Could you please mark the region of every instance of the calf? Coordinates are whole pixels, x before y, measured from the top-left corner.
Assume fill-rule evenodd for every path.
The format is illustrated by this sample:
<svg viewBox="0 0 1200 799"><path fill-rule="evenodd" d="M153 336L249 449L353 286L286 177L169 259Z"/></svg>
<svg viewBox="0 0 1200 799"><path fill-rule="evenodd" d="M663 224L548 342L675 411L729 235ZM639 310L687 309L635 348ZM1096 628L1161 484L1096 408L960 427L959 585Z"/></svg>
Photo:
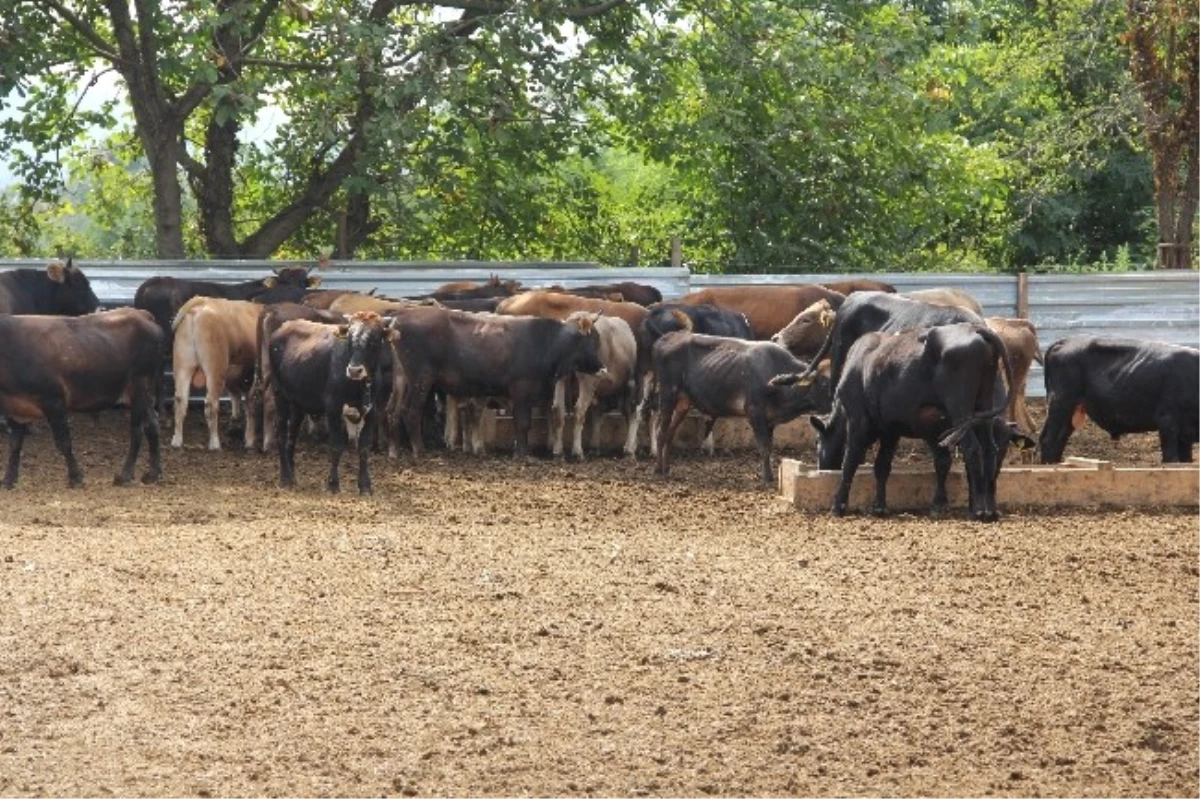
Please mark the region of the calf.
<svg viewBox="0 0 1200 799"><path fill-rule="evenodd" d="M754 337L748 320L744 314L710 305L689 305L678 303L660 303L649 308L649 314L643 323L641 340L650 347L666 333L683 330L700 334L749 340ZM645 422L647 415L651 416L649 421L651 457L657 457L657 439L653 432L657 425L657 410L652 411L655 380L653 370L649 370L644 382L634 422ZM703 443L704 450L711 455L715 449L713 430L715 419L709 417ZM636 428L627 439L626 454L631 457L637 453Z"/></svg>
<svg viewBox="0 0 1200 799"><path fill-rule="evenodd" d="M803 370L808 366L793 357L783 348L770 342L755 342L683 332L671 332L660 338L653 348L654 370L658 381L657 473L663 475L669 472L669 446L688 409L693 406L708 417L744 416L751 426L762 463L761 477L764 485L772 485L774 480L771 464L774 427L828 404L829 383L821 377L796 385L777 387L769 381L777 375Z"/></svg>
<svg viewBox="0 0 1200 799"><path fill-rule="evenodd" d="M268 378L270 366L269 343L271 335L289 320L300 319L334 325L346 324L346 317L338 313L297 303L279 303L267 307L259 319L255 333L255 353L254 379L250 394L250 406L256 410L261 408L262 452L267 452L274 446L277 414L277 397ZM248 417L247 447L253 447L257 440L256 423Z"/></svg>
<svg viewBox="0 0 1200 799"><path fill-rule="evenodd" d="M1192 462L1192 448L1200 439L1200 350L1160 342L1081 335L1058 340L1045 351L1045 379L1048 413L1039 439L1042 463L1060 463L1069 436L1089 417L1115 440L1124 434L1158 431L1163 463Z"/></svg>
<svg viewBox="0 0 1200 799"><path fill-rule="evenodd" d="M833 515L844 515L854 474L873 444L880 443L875 462L876 491L873 512L886 514L886 484L897 444L901 437L924 438L933 453L937 483L933 511L944 512L948 505L945 485L951 462L951 446L960 445L967 472L971 514L979 521L994 521L998 518L995 495L996 482L1010 438L1009 425L1000 418L1008 401L998 372L1000 364L1011 385L1012 375L1004 344L994 332L980 323L962 323L908 330L887 335L873 332L860 336L851 347L835 392L831 417L811 419L818 432L818 466L824 470L841 467L841 477L832 505Z"/></svg>
<svg viewBox="0 0 1200 799"><path fill-rule="evenodd" d="M515 457L526 457L533 406L550 402L556 381L573 372L600 373L604 369L599 354L599 338L589 317L568 322L537 317L476 314L431 307L418 307L398 312L396 317L403 335L393 352L395 381L390 408L394 441L398 435L397 422L403 419L415 457L422 453L421 414L430 390L438 389L453 397L506 397L512 401L516 435Z"/></svg>
<svg viewBox="0 0 1200 799"><path fill-rule="evenodd" d="M778 332L801 311L821 299L827 300L834 309L839 308L845 296L818 285L781 285L777 286L746 286L714 287L691 293L680 298L677 302L688 305L707 304L744 314L748 320L755 338L761 340L769 339Z"/></svg>
<svg viewBox="0 0 1200 799"><path fill-rule="evenodd" d="M793 318L791 322L772 337L771 341L782 346L798 358L808 360L816 356L820 351L834 322L836 311L826 300L820 300L802 311Z"/></svg>
<svg viewBox="0 0 1200 799"><path fill-rule="evenodd" d="M149 443L149 467L141 479L147 483L156 482L161 474L158 425L153 403L157 384L162 375L163 334L149 313L126 308L77 317L0 315L0 350L10 355L0 360L0 408L9 421L9 458L2 486L12 488L18 480L21 451L30 420L46 418L58 449L66 461L69 486L81 486L83 474L73 452L68 420L68 412L93 412L123 404L130 406L130 448L116 484L130 484L144 435Z"/></svg>
<svg viewBox="0 0 1200 799"><path fill-rule="evenodd" d="M204 412L209 435L208 448L215 451L221 448L218 426L219 403L222 392L229 392L233 406L231 415L235 420L243 415L244 400L249 393L257 359L257 326L266 306L251 302L197 296L187 301L175 319L172 367L175 387L174 415L175 425L171 446L177 448L182 447L184 424L188 408L188 397L192 387L206 389ZM244 437L248 449L254 445L254 425L248 417Z"/></svg>
<svg viewBox="0 0 1200 799"><path fill-rule="evenodd" d="M1044 363L1039 347L1036 327L1028 320L1016 318L988 317L984 321L1004 342L1012 370L1012 383L1007 386L1009 399L1006 418L1016 423L1019 429L1028 434L1032 435L1038 432L1026 405L1026 391L1028 376L1033 362ZM1028 449L1025 454L1032 455L1032 449Z"/></svg>
<svg viewBox="0 0 1200 799"><path fill-rule="evenodd" d="M368 461L373 418L376 413L371 383L386 343L393 345L401 336L394 321L384 321L377 313L353 313L346 324L334 326L300 319L285 322L269 339L270 379L279 401L276 429L280 462L280 482L283 487L293 487L295 483L294 455L300 422L306 415L324 413L329 429L330 467L326 485L329 492L340 491L339 465L349 437L358 437L359 472L358 487L361 494L370 494L372 490Z"/></svg>
<svg viewBox="0 0 1200 799"><path fill-rule="evenodd" d="M73 265L73 260L69 258L66 264L56 263L48 265L45 269L17 269L0 273L0 314L79 316L92 313L99 307L99 302L83 272Z"/></svg>
<svg viewBox="0 0 1200 799"><path fill-rule="evenodd" d="M557 457L563 457L563 432L567 398L573 386L576 394L572 451L573 457L583 460L582 431L588 412L597 399L610 399L616 401L627 423L627 451L631 440L636 443L638 421L636 415L636 385L637 343L633 333L623 320L580 311L570 315L566 322L580 324L590 321L599 339L599 358L604 367L602 374L575 373L559 379L555 387L551 421L552 453ZM593 418L593 429L599 421Z"/></svg>

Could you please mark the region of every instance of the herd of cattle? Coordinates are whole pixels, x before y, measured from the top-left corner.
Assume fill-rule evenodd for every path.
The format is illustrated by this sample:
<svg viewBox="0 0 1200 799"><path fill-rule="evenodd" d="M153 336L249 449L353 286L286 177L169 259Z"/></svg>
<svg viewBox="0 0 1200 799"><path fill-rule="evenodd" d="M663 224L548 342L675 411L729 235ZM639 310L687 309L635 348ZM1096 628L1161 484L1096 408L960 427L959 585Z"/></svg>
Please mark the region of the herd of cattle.
<svg viewBox="0 0 1200 799"><path fill-rule="evenodd" d="M690 408L708 418L708 448L715 418L744 416L753 430L765 484L773 481L771 454L774 427L808 413L817 432L819 468L842 470L832 512L844 513L853 474L877 443L875 512L886 512L886 482L899 438L922 438L932 450L937 482L934 512L946 510L945 482L954 449L960 452L968 477L970 514L979 521L997 519L995 482L1010 444L1033 448L1036 431L1023 401L1032 362L1044 364L1049 414L1036 442L1043 463L1059 462L1071 433L1089 417L1112 436L1157 430L1164 462L1189 461L1200 436L1200 351L1159 342L1079 336L1062 339L1040 354L1035 329L1026 319L984 318L977 300L953 287L897 294L892 286L863 278L828 284L711 288L665 303L656 288L634 283L526 290L514 280L448 284L427 296L396 299L318 287L321 280L302 267L285 267L262 279L232 284L154 277L139 286L133 307L102 311L86 276L69 262L0 273L0 347L10 355L0 362L0 406L9 427L9 455L3 486L14 486L29 422L44 417L67 464L69 484L81 485L82 473L72 450L67 413L129 406L131 444L117 483L130 483L144 437L150 453L145 483L161 476L158 412L164 407L164 369L169 363L175 385L173 446L181 447L190 391L204 388L209 449L221 448L217 412L222 393L232 398L234 419L244 419L246 448L278 449L281 485L294 485L294 448L304 418L324 417L330 444L329 491L339 490L339 463L350 441L357 442L359 492L370 493L369 453L385 439L392 458L406 445L419 457L435 407L444 410L446 446L482 451L479 415L486 403L503 403L512 410L516 456L526 456L533 409L550 406L552 452L561 457L567 404L574 403L573 456L583 458L583 423L593 405L620 410L627 424L625 454L637 457L640 425L648 423L656 473L668 473L671 439Z"/></svg>

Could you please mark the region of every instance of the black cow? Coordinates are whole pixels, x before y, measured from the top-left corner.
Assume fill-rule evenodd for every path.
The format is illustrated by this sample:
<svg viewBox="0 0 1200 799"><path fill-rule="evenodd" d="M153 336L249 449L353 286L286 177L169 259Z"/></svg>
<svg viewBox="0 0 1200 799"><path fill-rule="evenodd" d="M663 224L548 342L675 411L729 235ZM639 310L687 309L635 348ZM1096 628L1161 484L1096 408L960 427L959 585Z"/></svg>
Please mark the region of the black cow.
<svg viewBox="0 0 1200 799"><path fill-rule="evenodd" d="M158 481L162 471L157 418L153 406L156 387L162 376L163 334L149 314L126 308L74 317L23 315L18 316L0 315L0 350L13 356L0 359L0 409L9 419L9 458L2 486L12 488L18 479L22 446L31 420L46 418L58 449L65 459L70 487L82 485L82 471L74 455L68 422L68 412L93 412L128 403L131 409L130 446L123 468L114 481L122 485L131 483L144 433L150 445L150 464L142 479L146 483Z"/></svg>
<svg viewBox="0 0 1200 799"><path fill-rule="evenodd" d="M810 371L824 359L830 358L830 378L834 386L838 385L848 351L858 338L869 332L884 332L889 333L918 328L965 322L983 324L982 318L972 312L954 307L935 305L883 292L871 291L850 294L837 309L833 325L820 349L811 362ZM800 375L778 377L776 384L785 384Z"/></svg>
<svg viewBox="0 0 1200 799"><path fill-rule="evenodd" d="M0 314L51 315L78 316L93 313L99 306L99 302L83 272L73 265L73 260L69 258L65 266L59 263L48 265L44 270L30 268L12 270L0 273Z"/></svg>
<svg viewBox="0 0 1200 799"><path fill-rule="evenodd" d="M550 403L556 381L574 372L599 373L604 369L599 356L599 338L589 320L565 322L538 317L477 314L434 307L417 307L398 311L395 317L403 334L393 353L395 382L389 407L394 442L399 436L398 422L403 419L415 457L422 453L421 416L430 390L438 389L455 397L506 397L512 401L516 435L515 457L526 457L533 406Z"/></svg>
<svg viewBox="0 0 1200 799"><path fill-rule="evenodd" d="M308 269L296 266L279 268L271 276L238 283L225 283L158 276L149 278L140 285L135 293L134 307L149 311L167 336L167 347L170 348L172 323L176 314L188 300L196 296L207 296L233 300L252 301L261 297L266 302L298 301L305 291L319 284L320 278L310 277ZM284 296L299 288L300 296ZM262 296L275 289L274 296Z"/></svg>
<svg viewBox="0 0 1200 799"><path fill-rule="evenodd" d="M1007 406L1007 395L998 369L1002 364L1011 385L1011 369L1003 341L983 323L959 323L886 334L871 332L859 337L849 351L828 420L813 416L812 423L819 433L818 466L826 471L841 467L842 476L831 507L834 515L844 515L854 474L875 441L880 443L874 467L876 481L875 514L886 514L886 485L898 440L903 436L926 440L935 459L936 487L933 511L940 513L947 509L946 482L954 445L960 445L967 473L971 514L980 521L995 521L998 517L995 498L996 482L1012 433L1003 416Z"/></svg>
<svg viewBox="0 0 1200 799"><path fill-rule="evenodd" d="M1060 463L1067 441L1088 415L1115 440L1124 434L1158 431L1163 463L1192 462L1192 446L1200 441L1200 350L1158 342L1089 336L1074 336L1057 341L1046 350L1044 361L1048 414L1039 439L1042 463Z"/></svg>
<svg viewBox="0 0 1200 799"><path fill-rule="evenodd" d="M370 494L372 490L368 461L374 414L378 412L373 401L372 381L387 340L393 343L400 336L394 324L371 312L352 313L347 324L335 326L300 319L286 322L270 337L269 344L272 388L278 399L276 434L280 461L280 483L284 488L295 485L294 455L300 423L306 415L323 413L328 425L330 449L330 469L327 481L328 490L335 493L340 490L339 465L350 435L357 439L359 459L358 487L361 494Z"/></svg>
<svg viewBox="0 0 1200 799"><path fill-rule="evenodd" d="M829 383L823 376L804 380L801 385L775 386L770 381L774 376L806 370L807 365L776 344L672 331L659 339L654 346L652 356L658 384L657 473L664 475L669 471L669 445L688 409L693 406L710 418L734 416L746 417L754 433L756 446L762 459L762 481L766 486L774 483L771 460L774 427L829 404Z"/></svg>
<svg viewBox="0 0 1200 799"><path fill-rule="evenodd" d="M436 301L445 308L456 310L480 313L494 313L499 305L506 297L501 295L496 297L465 299L443 299Z"/></svg>

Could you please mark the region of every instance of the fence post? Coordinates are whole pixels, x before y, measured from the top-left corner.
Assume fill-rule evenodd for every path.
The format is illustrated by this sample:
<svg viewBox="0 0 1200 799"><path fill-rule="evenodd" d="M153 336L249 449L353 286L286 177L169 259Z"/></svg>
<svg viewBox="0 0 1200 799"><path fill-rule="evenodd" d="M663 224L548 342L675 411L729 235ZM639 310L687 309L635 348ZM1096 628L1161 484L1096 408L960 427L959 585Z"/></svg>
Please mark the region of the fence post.
<svg viewBox="0 0 1200 799"><path fill-rule="evenodd" d="M1016 314L1017 318L1024 319L1028 319L1028 275L1025 270L1021 270L1017 275L1017 285Z"/></svg>
<svg viewBox="0 0 1200 799"><path fill-rule="evenodd" d="M670 244L670 262L672 267L681 267L683 262L682 251L682 244L680 236L672 236Z"/></svg>
<svg viewBox="0 0 1200 799"><path fill-rule="evenodd" d="M629 264L632 266L638 266L640 262L640 247L636 245L631 245L629 255Z"/></svg>

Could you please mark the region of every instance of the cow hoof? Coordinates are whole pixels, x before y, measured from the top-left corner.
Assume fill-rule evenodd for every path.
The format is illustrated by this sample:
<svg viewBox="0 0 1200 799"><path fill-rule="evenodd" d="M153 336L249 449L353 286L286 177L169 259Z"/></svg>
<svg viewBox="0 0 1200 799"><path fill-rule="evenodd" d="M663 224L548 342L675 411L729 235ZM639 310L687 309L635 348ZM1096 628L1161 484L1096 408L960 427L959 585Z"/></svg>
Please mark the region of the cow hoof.
<svg viewBox="0 0 1200 799"><path fill-rule="evenodd" d="M133 477L121 474L114 475L113 484L115 486L129 486L132 482L132 478Z"/></svg>
<svg viewBox="0 0 1200 799"><path fill-rule="evenodd" d="M332 494L336 494L340 493L340 485L336 483L327 483L327 491Z"/></svg>
<svg viewBox="0 0 1200 799"><path fill-rule="evenodd" d="M78 479L73 479L68 481L69 488L74 489L82 489L84 484L82 478Z"/></svg>
<svg viewBox="0 0 1200 799"><path fill-rule="evenodd" d="M157 484L161 477L161 471L146 471L141 478L141 482L146 485Z"/></svg>
<svg viewBox="0 0 1200 799"><path fill-rule="evenodd" d="M873 506L871 510L872 515L876 517L883 518L889 516L889 510L884 506Z"/></svg>
<svg viewBox="0 0 1200 799"><path fill-rule="evenodd" d="M838 517L844 517L846 513L846 505L834 505L831 509L831 515Z"/></svg>
<svg viewBox="0 0 1200 799"><path fill-rule="evenodd" d="M984 523L993 523L999 521L999 514L993 510L989 512L980 512L975 514L975 520Z"/></svg>
<svg viewBox="0 0 1200 799"><path fill-rule="evenodd" d="M15 487L15 481L6 480L1 484L4 489L9 490L13 490Z"/></svg>
<svg viewBox="0 0 1200 799"><path fill-rule="evenodd" d="M369 496L373 495L373 490L371 486L367 485L368 486L360 486L359 491L360 495L365 496Z"/></svg>
<svg viewBox="0 0 1200 799"><path fill-rule="evenodd" d="M949 514L949 509L948 505L934 505L931 509L930 514L932 518L946 518Z"/></svg>

